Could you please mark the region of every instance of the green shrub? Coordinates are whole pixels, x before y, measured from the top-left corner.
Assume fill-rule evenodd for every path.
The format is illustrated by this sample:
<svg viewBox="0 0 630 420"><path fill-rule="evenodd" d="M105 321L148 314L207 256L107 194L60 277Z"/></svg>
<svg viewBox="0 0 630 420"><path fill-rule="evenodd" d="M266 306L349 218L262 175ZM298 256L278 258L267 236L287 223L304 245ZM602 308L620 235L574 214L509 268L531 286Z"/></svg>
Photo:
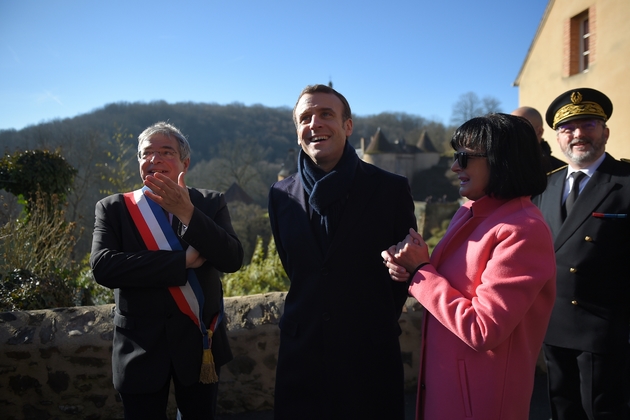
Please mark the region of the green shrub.
<svg viewBox="0 0 630 420"><path fill-rule="evenodd" d="M31 206L39 201L57 197L62 198L57 202L63 202L73 183L77 170L67 163L65 159L57 152L52 152L45 150L30 150L32 151L16 152L12 155L6 154L0 159L0 187L13 194L24 199L27 206L27 211L31 212Z"/></svg>
<svg viewBox="0 0 630 420"><path fill-rule="evenodd" d="M289 284L289 280L279 258L276 250L274 241L270 240L265 254L262 237L257 237L257 241L252 258L251 263L242 267L240 270L234 273L225 274L222 279L225 296L240 296L263 293L267 293L273 291L284 291L288 290Z"/></svg>
<svg viewBox="0 0 630 420"><path fill-rule="evenodd" d="M0 311L33 310L51 308L76 306L79 296L78 290L74 285L73 272L65 270L60 270L42 275L36 275L26 270L14 270L0 277Z"/></svg>
<svg viewBox="0 0 630 420"><path fill-rule="evenodd" d="M76 281L81 268L72 260L72 251L78 239L75 235L76 223L65 221L65 210L59 206L57 197L38 193L36 199L32 203L30 213L17 219L12 219L0 228L0 308L4 310L26 309L30 310L57 307L74 306L80 302Z"/></svg>

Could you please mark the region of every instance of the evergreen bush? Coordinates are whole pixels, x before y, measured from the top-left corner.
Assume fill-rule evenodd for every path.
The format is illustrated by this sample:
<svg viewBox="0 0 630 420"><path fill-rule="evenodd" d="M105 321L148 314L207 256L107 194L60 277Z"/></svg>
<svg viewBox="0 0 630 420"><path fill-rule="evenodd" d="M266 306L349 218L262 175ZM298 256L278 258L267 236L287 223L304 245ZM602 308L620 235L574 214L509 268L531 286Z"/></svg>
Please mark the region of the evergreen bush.
<svg viewBox="0 0 630 420"><path fill-rule="evenodd" d="M65 221L65 209L58 205L58 197L54 194L50 196L40 192L31 203L29 215L23 213L19 219L12 219L0 228L0 310L28 310L75 306L79 303L76 280L80 271L79 265L72 260L72 250L78 239L75 235L76 223Z"/></svg>
<svg viewBox="0 0 630 420"><path fill-rule="evenodd" d="M225 274L222 279L224 291L224 296L240 296L272 292L273 291L287 291L289 286L289 280L283 267L277 252L274 241L270 239L266 254L265 253L262 237L258 236L256 246L250 264L244 266L238 271L234 273Z"/></svg>

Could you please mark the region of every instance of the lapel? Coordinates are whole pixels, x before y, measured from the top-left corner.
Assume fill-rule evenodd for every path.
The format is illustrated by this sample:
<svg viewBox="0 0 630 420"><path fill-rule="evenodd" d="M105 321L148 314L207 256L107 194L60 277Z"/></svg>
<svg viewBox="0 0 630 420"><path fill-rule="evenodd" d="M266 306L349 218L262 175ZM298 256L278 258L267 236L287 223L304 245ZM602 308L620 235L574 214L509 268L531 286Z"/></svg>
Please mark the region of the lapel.
<svg viewBox="0 0 630 420"><path fill-rule="evenodd" d="M310 216L310 209L305 199L306 195L299 174L295 173L286 187L286 191L288 195L288 202L285 204L289 204L288 211L290 215L290 220L294 220L293 229L300 230L300 235L304 240L304 245L309 247L310 249L306 251L306 255L317 255L323 258L323 255L311 229ZM297 203L297 205L290 205L290 203Z"/></svg>
<svg viewBox="0 0 630 420"><path fill-rule="evenodd" d="M467 202L459 208L457 212L453 217L452 221L447 230L444 236L435 247L430 259L432 264L437 268L442 260L445 258L448 253L449 245L453 240L453 239L461 234L460 230L471 218L470 202Z"/></svg>
<svg viewBox="0 0 630 420"><path fill-rule="evenodd" d="M299 204L290 208L291 219L295 221L294 228L299 229L304 240L304 245L309 247L308 255L319 255L325 263L332 255L345 255L335 251L345 245L345 239L362 219L362 215L369 206L371 198L374 192L372 178L365 163L359 160L353 183L348 194L348 199L337 230L325 255L323 255L311 229L310 220L310 208L306 201L303 186L298 173L292 177L286 188L289 201Z"/></svg>
<svg viewBox="0 0 630 420"><path fill-rule="evenodd" d="M344 255L343 251L335 254L337 248L345 245L345 238L352 232L356 225L363 220L362 216L365 210L370 207L370 201L374 191L374 187L371 176L366 170L367 166L363 161L359 160L352 185L348 194L348 198L339 225L325 256L325 261L332 255Z"/></svg>
<svg viewBox="0 0 630 420"><path fill-rule="evenodd" d="M305 199L305 195L304 190L299 174L295 174L290 180L286 188L287 193L290 200L298 203L299 208L296 208L296 220L298 221L297 225L302 226L309 221L310 217L308 208Z"/></svg>
<svg viewBox="0 0 630 420"><path fill-rule="evenodd" d="M554 247L557 251L577 229L590 218L592 213L611 191L615 184L611 179L609 168L612 158L608 155L600 166L595 172L576 201L571 212L561 226L554 242Z"/></svg>
<svg viewBox="0 0 630 420"><path fill-rule="evenodd" d="M172 215L171 226L177 237L183 249L186 250L189 245L181 238L179 234L180 228L180 220L174 215ZM191 192L195 190L188 188L188 192L192 203L197 208L201 207L201 203L197 200L196 194L191 194Z"/></svg>
<svg viewBox="0 0 630 420"><path fill-rule="evenodd" d="M187 249L188 245L180 236L179 233L180 220L174 215L172 215L172 217L171 226L177 237L181 245L184 250Z"/></svg>
<svg viewBox="0 0 630 420"><path fill-rule="evenodd" d="M562 210L562 198L564 185L568 169L566 168L556 174L558 175L551 178L544 194L545 200L540 206L541 212L545 215L545 219L551 230L554 238L558 236L559 231L562 227L563 223Z"/></svg>
<svg viewBox="0 0 630 420"><path fill-rule="evenodd" d="M494 212L510 200L501 199L497 199L487 196L485 196L476 201L469 201L460 207L446 233L435 248L431 257L431 261L438 269L441 262L448 258L450 254L458 249L462 244L472 240L477 241L481 239L476 237L475 230Z"/></svg>

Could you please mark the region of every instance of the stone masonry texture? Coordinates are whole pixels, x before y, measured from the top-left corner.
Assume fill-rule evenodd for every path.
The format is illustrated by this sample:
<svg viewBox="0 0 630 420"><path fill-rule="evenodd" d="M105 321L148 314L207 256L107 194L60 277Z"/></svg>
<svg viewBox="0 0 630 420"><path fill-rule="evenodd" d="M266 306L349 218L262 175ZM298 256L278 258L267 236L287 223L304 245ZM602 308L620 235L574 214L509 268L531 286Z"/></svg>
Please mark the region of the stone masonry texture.
<svg viewBox="0 0 630 420"><path fill-rule="evenodd" d="M123 418L122 404L112 384L111 361L114 304L44 310L0 313L0 417L7 420L28 419L65 419L110 420ZM225 298L226 319L234 360L222 368L219 398L219 413L232 414L250 411L270 410L273 406L273 392L279 342L278 323L283 311L285 292ZM421 306L412 298L408 298L399 322L403 331L400 340L404 363L407 391L414 390L417 379L421 318ZM176 408L172 394L169 406L169 418L175 418Z"/></svg>

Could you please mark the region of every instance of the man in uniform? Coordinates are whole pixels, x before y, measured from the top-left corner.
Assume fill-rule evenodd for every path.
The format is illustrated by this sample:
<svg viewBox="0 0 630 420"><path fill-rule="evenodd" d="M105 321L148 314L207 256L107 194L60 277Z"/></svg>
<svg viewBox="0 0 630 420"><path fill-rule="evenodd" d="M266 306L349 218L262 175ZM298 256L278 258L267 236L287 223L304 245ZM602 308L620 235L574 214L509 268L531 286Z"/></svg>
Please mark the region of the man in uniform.
<svg viewBox="0 0 630 420"><path fill-rule="evenodd" d="M553 419L570 420L591 419L629 419L627 402L628 377L626 367L628 362L630 323L630 271L627 266L630 250L630 164L616 159L604 151L609 137L609 128L605 125L612 113L613 107L609 98L601 92L586 87L567 91L554 100L546 112L546 121L556 132L558 143L570 165L550 174L546 191L533 200L540 208L552 231L557 264L557 296L543 347L548 373L549 393Z"/></svg>

